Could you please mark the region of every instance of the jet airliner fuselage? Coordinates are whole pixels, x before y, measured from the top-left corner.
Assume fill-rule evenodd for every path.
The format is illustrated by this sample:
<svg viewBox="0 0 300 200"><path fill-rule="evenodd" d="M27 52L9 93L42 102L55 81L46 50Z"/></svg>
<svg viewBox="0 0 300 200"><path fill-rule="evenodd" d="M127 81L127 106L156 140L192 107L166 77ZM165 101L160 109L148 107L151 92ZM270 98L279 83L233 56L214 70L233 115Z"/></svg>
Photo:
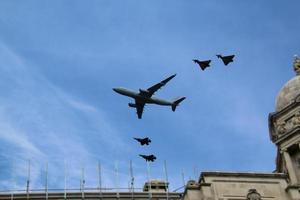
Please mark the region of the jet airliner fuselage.
<svg viewBox="0 0 300 200"><path fill-rule="evenodd" d="M156 104L161 105L170 106L174 103L173 102L158 98L154 96L150 97L150 98L143 95L134 91L125 88L119 87L117 88L113 88L114 91L125 96L131 97L132 98L137 99L149 104Z"/></svg>

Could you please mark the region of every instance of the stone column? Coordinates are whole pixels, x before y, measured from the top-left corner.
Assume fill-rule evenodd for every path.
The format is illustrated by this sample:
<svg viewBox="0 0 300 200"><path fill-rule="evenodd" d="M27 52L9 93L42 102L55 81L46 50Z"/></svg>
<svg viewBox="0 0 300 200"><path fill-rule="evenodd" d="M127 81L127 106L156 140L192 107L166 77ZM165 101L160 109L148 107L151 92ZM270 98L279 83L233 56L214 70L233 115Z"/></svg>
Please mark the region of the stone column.
<svg viewBox="0 0 300 200"><path fill-rule="evenodd" d="M293 165L291 158L289 154L286 149L284 151L283 149L283 154L285 162L286 162L286 166L288 171L289 177L292 185L297 183L297 178Z"/></svg>

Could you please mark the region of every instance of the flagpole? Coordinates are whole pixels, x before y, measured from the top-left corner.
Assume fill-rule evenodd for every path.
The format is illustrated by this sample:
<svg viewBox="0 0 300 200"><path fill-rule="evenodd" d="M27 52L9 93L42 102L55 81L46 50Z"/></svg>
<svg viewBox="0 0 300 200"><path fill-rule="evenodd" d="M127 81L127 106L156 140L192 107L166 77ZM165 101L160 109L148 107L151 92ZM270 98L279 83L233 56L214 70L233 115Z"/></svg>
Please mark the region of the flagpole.
<svg viewBox="0 0 300 200"><path fill-rule="evenodd" d="M98 160L98 180L99 194L99 198L102 199L102 175L101 164Z"/></svg>
<svg viewBox="0 0 300 200"><path fill-rule="evenodd" d="M46 200L48 200L48 162L46 162L45 178L45 186Z"/></svg>
<svg viewBox="0 0 300 200"><path fill-rule="evenodd" d="M150 166L149 162L146 161L147 165L147 172L148 184L148 188L149 200L151 200L152 197L151 188L150 173Z"/></svg>
<svg viewBox="0 0 300 200"><path fill-rule="evenodd" d="M12 168L11 179L13 187L12 186L13 191L11 193L11 200L15 199L14 198L14 191L15 187L14 174L15 163L13 159L12 162Z"/></svg>
<svg viewBox="0 0 300 200"><path fill-rule="evenodd" d="M185 186L186 185L184 173L184 171L183 169L181 174L182 176L183 186Z"/></svg>
<svg viewBox="0 0 300 200"><path fill-rule="evenodd" d="M84 194L85 184L85 180L84 167L82 167L82 171L81 176L82 176L81 181L81 185L82 199L84 199Z"/></svg>
<svg viewBox="0 0 300 200"><path fill-rule="evenodd" d="M130 172L131 180L130 184L131 190L131 199L133 200L134 198L134 178L133 173L132 160L130 160Z"/></svg>
<svg viewBox="0 0 300 200"><path fill-rule="evenodd" d="M66 200L67 198L67 164L65 159L64 164L64 199Z"/></svg>
<svg viewBox="0 0 300 200"><path fill-rule="evenodd" d="M197 171L197 167L198 166L194 165L194 175L195 179L193 180L197 181L197 173L198 169Z"/></svg>
<svg viewBox="0 0 300 200"><path fill-rule="evenodd" d="M168 179L167 164L165 159L164 162L164 168L166 179L166 186L165 184L166 188L166 196L167 200L169 200L169 183Z"/></svg>
<svg viewBox="0 0 300 200"><path fill-rule="evenodd" d="M29 199L29 195L30 185L30 167L31 163L30 162L30 158L28 161L28 176L26 190L27 195L27 199Z"/></svg>
<svg viewBox="0 0 300 200"><path fill-rule="evenodd" d="M115 169L116 183L117 197L118 200L120 196L119 195L119 179L118 175L119 177L118 170L118 164L116 160L115 165Z"/></svg>

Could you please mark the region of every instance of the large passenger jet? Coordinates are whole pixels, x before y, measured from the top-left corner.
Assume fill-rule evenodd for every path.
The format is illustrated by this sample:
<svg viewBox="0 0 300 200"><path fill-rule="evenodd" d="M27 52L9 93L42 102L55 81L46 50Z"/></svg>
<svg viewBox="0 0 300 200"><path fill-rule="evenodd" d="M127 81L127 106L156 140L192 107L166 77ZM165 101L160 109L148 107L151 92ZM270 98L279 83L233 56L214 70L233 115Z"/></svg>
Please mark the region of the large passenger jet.
<svg viewBox="0 0 300 200"><path fill-rule="evenodd" d="M175 112L177 105L178 107L179 103L185 99L185 97L181 97L177 98L172 101L169 101L157 98L153 96L154 93L163 86L169 81L177 75L175 74L171 76L160 82L145 90L139 88L139 92L132 91L128 89L119 87L120 88L113 88L114 91L120 94L133 98L135 101L135 103L128 103L129 107L131 107L136 108L138 117L140 120L142 117L142 115L145 104L154 104L167 106L171 106L173 112L174 110Z"/></svg>

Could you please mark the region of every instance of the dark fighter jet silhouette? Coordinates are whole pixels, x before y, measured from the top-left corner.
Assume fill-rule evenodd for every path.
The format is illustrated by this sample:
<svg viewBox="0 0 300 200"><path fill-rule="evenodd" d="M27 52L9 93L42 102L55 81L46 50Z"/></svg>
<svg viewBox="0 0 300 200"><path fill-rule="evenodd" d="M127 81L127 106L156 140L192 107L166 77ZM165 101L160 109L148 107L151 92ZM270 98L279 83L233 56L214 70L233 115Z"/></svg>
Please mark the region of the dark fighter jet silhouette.
<svg viewBox="0 0 300 200"><path fill-rule="evenodd" d="M148 144L152 142L151 141L148 137L144 138L134 138L136 141L137 139L138 143L139 141L142 146L146 144L146 145L150 145Z"/></svg>
<svg viewBox="0 0 300 200"><path fill-rule="evenodd" d="M226 65L227 65L231 62L233 62L233 59L235 55L233 55L223 56L219 54L215 56L219 57L217 58L221 58L225 66Z"/></svg>
<svg viewBox="0 0 300 200"><path fill-rule="evenodd" d="M210 64L211 60L200 61L196 59L193 60L193 61L198 64L200 68L204 71L207 67L210 67Z"/></svg>
<svg viewBox="0 0 300 200"><path fill-rule="evenodd" d="M157 157L152 154L150 155L144 155L140 154L139 156L140 156L146 160L146 162L151 162L149 161L153 162L154 162L154 161L156 158Z"/></svg>

